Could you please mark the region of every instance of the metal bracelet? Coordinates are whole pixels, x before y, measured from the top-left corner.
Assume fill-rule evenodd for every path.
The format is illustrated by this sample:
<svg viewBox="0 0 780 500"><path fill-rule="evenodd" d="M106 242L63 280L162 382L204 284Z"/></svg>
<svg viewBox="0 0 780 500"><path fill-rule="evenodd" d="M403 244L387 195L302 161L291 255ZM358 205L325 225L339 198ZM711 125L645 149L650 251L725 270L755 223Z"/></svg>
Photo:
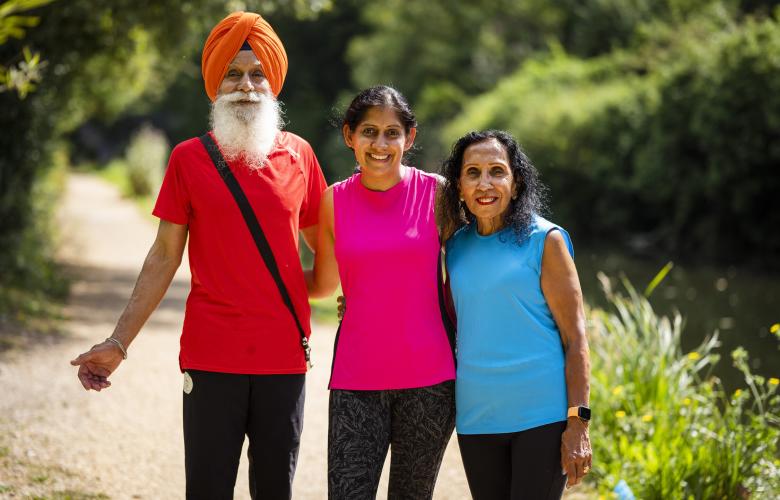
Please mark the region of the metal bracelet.
<svg viewBox="0 0 780 500"><path fill-rule="evenodd" d="M111 337L107 337L106 341L114 343L121 351L123 355L123 359L126 360L127 358L127 351L120 341L118 339Z"/></svg>

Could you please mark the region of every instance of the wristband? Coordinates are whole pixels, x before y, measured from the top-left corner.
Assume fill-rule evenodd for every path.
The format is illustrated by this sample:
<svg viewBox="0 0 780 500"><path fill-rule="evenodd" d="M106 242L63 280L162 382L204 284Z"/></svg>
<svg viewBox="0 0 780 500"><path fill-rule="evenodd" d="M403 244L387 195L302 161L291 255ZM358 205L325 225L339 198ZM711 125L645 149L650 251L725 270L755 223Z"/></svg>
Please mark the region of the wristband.
<svg viewBox="0 0 780 500"><path fill-rule="evenodd" d="M113 343L121 350L123 356L123 360L127 360L127 351L120 341L117 339L112 337L108 337L105 341Z"/></svg>
<svg viewBox="0 0 780 500"><path fill-rule="evenodd" d="M591 417L591 408L584 406L577 406L568 408L567 417L577 417L584 422L590 421Z"/></svg>

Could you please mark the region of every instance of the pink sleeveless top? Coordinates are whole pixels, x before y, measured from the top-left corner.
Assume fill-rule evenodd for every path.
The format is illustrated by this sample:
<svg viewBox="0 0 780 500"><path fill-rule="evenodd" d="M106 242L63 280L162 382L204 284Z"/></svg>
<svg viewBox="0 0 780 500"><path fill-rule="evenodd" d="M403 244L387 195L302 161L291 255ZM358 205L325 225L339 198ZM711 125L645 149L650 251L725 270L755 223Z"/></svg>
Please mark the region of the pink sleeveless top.
<svg viewBox="0 0 780 500"><path fill-rule="evenodd" d="M440 247L434 212L437 181L434 176L410 167L402 167L402 180L386 192L371 191L362 185L359 173L334 185L335 251L343 292L346 299L346 312L336 337L330 389L379 390L425 387L456 378L452 353L442 321L438 302L437 269Z"/></svg>

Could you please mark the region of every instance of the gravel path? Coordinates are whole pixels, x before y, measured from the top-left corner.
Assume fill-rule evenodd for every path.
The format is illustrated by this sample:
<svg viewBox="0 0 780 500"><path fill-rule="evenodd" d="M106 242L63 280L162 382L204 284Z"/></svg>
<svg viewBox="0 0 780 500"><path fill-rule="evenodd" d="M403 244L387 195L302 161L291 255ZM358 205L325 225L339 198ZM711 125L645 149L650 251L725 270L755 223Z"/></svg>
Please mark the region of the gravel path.
<svg viewBox="0 0 780 500"><path fill-rule="evenodd" d="M183 499L184 480L181 420L181 376L177 366L178 342L189 280L188 264L183 264L162 304L131 347L129 357L112 377L113 387L100 393L83 391L68 360L109 335L126 301L157 229L153 220L140 214L136 206L121 199L114 188L91 176L71 173L60 217L64 242L61 257L75 277L71 299L66 309L68 338L57 343L7 355L0 360L0 498L26 498L39 495L63 499L67 491L73 498L112 498ZM296 499L326 499L327 382L335 327L315 324L312 338L315 367L308 376L305 425L294 495ZM469 498L455 439L451 440L439 478L435 499ZM243 455L236 488L236 498L247 498L246 459ZM386 498L386 474L380 485L379 498Z"/></svg>

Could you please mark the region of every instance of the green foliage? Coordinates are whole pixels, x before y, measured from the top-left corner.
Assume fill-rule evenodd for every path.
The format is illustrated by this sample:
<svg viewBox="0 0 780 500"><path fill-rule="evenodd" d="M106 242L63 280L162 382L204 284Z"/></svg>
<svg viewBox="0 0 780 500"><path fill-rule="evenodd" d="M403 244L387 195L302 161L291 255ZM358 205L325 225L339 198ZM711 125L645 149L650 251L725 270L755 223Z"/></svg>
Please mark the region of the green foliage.
<svg viewBox="0 0 780 500"><path fill-rule="evenodd" d="M125 156L125 162L130 189L133 196L148 196L157 192L161 183L164 171L170 152L170 148L164 135L159 131L149 126L145 126L133 136Z"/></svg>
<svg viewBox="0 0 780 500"><path fill-rule="evenodd" d="M651 245L684 254L713 259L737 260L743 254L770 261L780 253L780 236L764 230L768 227L780 227L780 211L770 210L780 185L780 150L775 142L780 130L780 26L776 20L748 18L740 25L718 4L683 26L659 26L637 51L618 51L592 59L578 59L555 47L551 54L529 61L490 92L472 100L444 131L444 143L448 144L468 129L503 128L515 133L552 189L555 218L575 231L594 239L621 236L640 246Z"/></svg>
<svg viewBox="0 0 780 500"><path fill-rule="evenodd" d="M0 92L12 90L16 90L20 98L23 99L31 92L35 90L36 83L40 81L41 77L41 72L46 63L40 59L40 53L32 53L29 47L25 46L22 51L23 59L15 66L8 67L0 66Z"/></svg>
<svg viewBox="0 0 780 500"><path fill-rule="evenodd" d="M6 0L0 7L0 46L10 38L22 39L27 29L37 26L39 22L39 18L33 15L17 15L23 12L51 3L52 0Z"/></svg>
<svg viewBox="0 0 780 500"><path fill-rule="evenodd" d="M29 333L53 334L57 332L54 320L60 317L60 306L67 294L68 282L54 258L57 227L54 211L63 191L67 169L67 159L62 148L54 157L54 164L45 176L39 177L33 185L31 200L29 207L31 223L16 235L15 253L11 262L6 261L0 286L0 341L0 351L26 343Z"/></svg>
<svg viewBox="0 0 780 500"><path fill-rule="evenodd" d="M189 23L172 22L171 12L190 10L190 6L179 6L178 2L140 2L128 0L108 1L75 0L41 5L34 12L39 24L25 32L24 41L9 37L0 47L0 61L14 61L30 47L25 60L41 71L35 90L24 98L13 92L0 92L0 131L0 203L0 267L3 271L3 321L27 321L14 315L18 312L25 317L35 316L40 304L46 304L51 288L59 288L55 267L50 264L48 236L39 217L35 185L54 164L65 163L55 156L64 133L91 116L111 117L140 97L146 88L161 90L173 77L181 62L176 56L187 38ZM43 68L34 52L40 53L48 64ZM168 72L160 71L163 60Z"/></svg>
<svg viewBox="0 0 780 500"><path fill-rule="evenodd" d="M369 32L351 40L347 56L352 68L353 82L360 88L381 83L394 85L406 95L415 108L422 125L418 140L425 154L423 165L439 156L441 150L433 131L459 111L467 96L489 89L533 51L544 47L546 38L557 30L561 22L560 10L539 0L524 2L501 0L485 2L450 2L439 0L424 2L408 2L401 0L370 0L361 10Z"/></svg>
<svg viewBox="0 0 780 500"><path fill-rule="evenodd" d="M670 207L672 215L663 226L681 250L690 253L701 248L716 248L725 255L755 254L768 256L780 254L780 236L763 228L780 226L780 211L766 209L775 203L777 191L780 187L780 174L776 167L780 162L780 149L776 143L780 130L780 23L771 19L757 20L749 19L742 26L719 34L705 50L688 50L681 54L678 62L659 75L660 106L649 116L647 140L634 159L636 171L635 182L653 196L641 196L656 212L662 207ZM714 252L706 251L704 256L712 256Z"/></svg>
<svg viewBox="0 0 780 500"><path fill-rule="evenodd" d="M780 470L776 458L780 441L780 401L777 378L767 380L751 374L744 349L737 349L732 354L735 366L743 373L747 387L729 395L710 373L719 358L717 332L689 354L683 353L680 344L683 320L678 314L671 318L658 316L645 298L623 279L626 294L613 292L609 280L600 275L612 309L591 311L592 386L591 398L599 413L593 421L591 431L595 456L592 475L600 492L609 494L621 478L625 480L638 498L655 499L679 498L684 499L733 498L775 498L780 491Z"/></svg>
<svg viewBox="0 0 780 500"><path fill-rule="evenodd" d="M33 53L28 46L24 46L21 53L16 56L22 60L16 62L11 58L11 66L0 65L0 92L15 90L22 99L30 92L34 90L36 82L40 81L41 71L44 66L39 53ZM0 5L0 46L7 42L10 38L23 39L27 29L37 26L40 20L38 16L19 14L49 3L53 0L9 0Z"/></svg>
<svg viewBox="0 0 780 500"><path fill-rule="evenodd" d="M351 64L354 83L360 88L379 83L393 84L408 97L416 110L422 126L417 140L424 152L423 166L440 158L446 150L437 138L441 128L469 102L470 97L489 90L524 62L559 45L569 54L586 57L600 56L616 49L634 47L642 26L653 22L681 23L717 2L713 0L599 0L584 2L577 0L543 1L486 0L479 2L454 2L443 0L412 2L401 0L368 0L362 9L364 20L370 31L351 40L347 56Z"/></svg>

